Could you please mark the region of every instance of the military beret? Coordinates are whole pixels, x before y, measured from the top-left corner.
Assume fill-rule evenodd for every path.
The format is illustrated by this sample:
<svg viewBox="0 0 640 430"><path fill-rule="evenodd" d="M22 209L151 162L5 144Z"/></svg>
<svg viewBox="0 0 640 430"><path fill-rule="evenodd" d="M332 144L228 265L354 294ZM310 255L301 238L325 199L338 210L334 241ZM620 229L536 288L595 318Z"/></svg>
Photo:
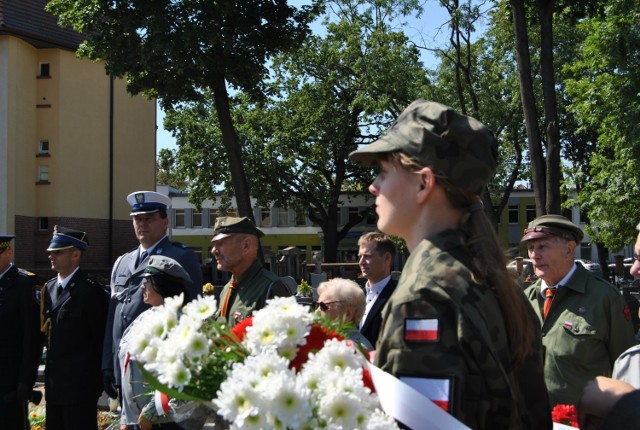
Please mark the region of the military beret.
<svg viewBox="0 0 640 430"><path fill-rule="evenodd" d="M81 231L56 225L54 228L53 237L46 251L53 251L67 249L73 247L83 250L87 248L89 244L86 232Z"/></svg>
<svg viewBox="0 0 640 430"><path fill-rule="evenodd" d="M232 234L241 233L254 235L260 238L264 236L264 233L256 227L254 223L248 217L220 217L216 219L214 228L213 237L211 241L214 242Z"/></svg>
<svg viewBox="0 0 640 430"><path fill-rule="evenodd" d="M355 162L365 165L374 165L380 154L401 151L423 165L431 167L435 172L442 175L453 184L475 194L480 194L483 188L493 177L497 164L497 154L498 144L492 132L478 120L458 113L446 105L426 100L416 100L403 111L390 128L380 139L351 153L350 158Z"/></svg>
<svg viewBox="0 0 640 430"><path fill-rule="evenodd" d="M524 232L521 242L531 240L555 236L581 243L584 234L580 228L564 216L558 215L543 215L530 222Z"/></svg>
<svg viewBox="0 0 640 430"><path fill-rule="evenodd" d="M174 278L187 282L192 282L191 277L179 263L179 262L169 257L161 255L151 255L149 261L142 276L145 277L161 274L165 274Z"/></svg>
<svg viewBox="0 0 640 430"><path fill-rule="evenodd" d="M151 191L137 191L127 195L127 200L131 207L131 211L130 216L134 216L142 214L148 214L155 213L161 210L166 211L171 205L171 199L167 196L163 194Z"/></svg>
<svg viewBox="0 0 640 430"><path fill-rule="evenodd" d="M9 248L11 245L11 240L12 240L16 237L12 235L0 234L0 250Z"/></svg>

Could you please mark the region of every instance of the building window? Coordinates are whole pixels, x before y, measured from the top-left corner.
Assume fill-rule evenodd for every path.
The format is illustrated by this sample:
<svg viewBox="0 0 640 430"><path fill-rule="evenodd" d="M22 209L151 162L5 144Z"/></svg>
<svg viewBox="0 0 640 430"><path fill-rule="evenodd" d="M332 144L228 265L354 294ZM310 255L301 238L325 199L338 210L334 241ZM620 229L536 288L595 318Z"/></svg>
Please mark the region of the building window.
<svg viewBox="0 0 640 430"><path fill-rule="evenodd" d="M39 72L38 76L41 77L50 77L50 67L49 63L40 63L39 66Z"/></svg>
<svg viewBox="0 0 640 430"><path fill-rule="evenodd" d="M536 218L536 206L534 205L526 205L526 222L528 223L532 221Z"/></svg>
<svg viewBox="0 0 640 430"><path fill-rule="evenodd" d="M271 227L272 225L271 210L270 208L261 208L261 212L260 225L263 227Z"/></svg>
<svg viewBox="0 0 640 430"><path fill-rule="evenodd" d="M39 141L38 148L38 154L40 155L45 154L49 154L49 140L43 139Z"/></svg>
<svg viewBox="0 0 640 430"><path fill-rule="evenodd" d="M278 208L278 226L289 226L289 212L288 208Z"/></svg>
<svg viewBox="0 0 640 430"><path fill-rule="evenodd" d="M518 205L509 205L508 208L508 219L510 224L515 224L519 223L519 209Z"/></svg>
<svg viewBox="0 0 640 430"><path fill-rule="evenodd" d="M49 183L48 165L40 165L38 168L38 182L41 183Z"/></svg>
<svg viewBox="0 0 640 430"><path fill-rule="evenodd" d="M49 226L48 217L39 217L38 220L38 230L41 231L47 231L49 230Z"/></svg>
<svg viewBox="0 0 640 430"><path fill-rule="evenodd" d="M592 248L590 244L586 243L584 244L580 244L580 255L581 259L586 260L591 260L592 258Z"/></svg>
<svg viewBox="0 0 640 430"><path fill-rule="evenodd" d="M191 216L192 222L192 228L202 228L202 210L198 211L195 208L192 212L192 218Z"/></svg>
<svg viewBox="0 0 640 430"><path fill-rule="evenodd" d="M209 209L208 214L209 226L210 228L214 228L215 227L215 223L218 215L216 209Z"/></svg>
<svg viewBox="0 0 640 430"><path fill-rule="evenodd" d="M174 209L174 227L177 228L185 228L185 209Z"/></svg>
<svg viewBox="0 0 640 430"><path fill-rule="evenodd" d="M348 219L350 222L353 221L357 220L359 217L359 208L357 207L349 207L348 210Z"/></svg>
<svg viewBox="0 0 640 430"><path fill-rule="evenodd" d="M298 226L305 226L306 224L306 219L305 210L300 209L296 209L296 214L295 225Z"/></svg>

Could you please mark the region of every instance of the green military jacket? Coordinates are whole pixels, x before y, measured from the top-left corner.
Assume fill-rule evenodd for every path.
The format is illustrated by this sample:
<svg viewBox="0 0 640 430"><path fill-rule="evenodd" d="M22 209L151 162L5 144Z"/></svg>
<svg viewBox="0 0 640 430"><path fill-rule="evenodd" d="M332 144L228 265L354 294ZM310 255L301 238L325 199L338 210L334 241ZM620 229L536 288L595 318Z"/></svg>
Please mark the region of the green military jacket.
<svg viewBox="0 0 640 430"><path fill-rule="evenodd" d="M544 300L541 294L541 279L525 289L525 294L532 305L542 328L542 340L545 351L544 374L552 405L559 404L577 404L586 383L598 375L610 376L615 361L620 354L635 344L633 329L628 309L620 292L608 282L583 268L578 266L566 285L558 288L550 308L547 319L543 322L542 311Z"/></svg>
<svg viewBox="0 0 640 430"><path fill-rule="evenodd" d="M288 288L283 284L278 276L263 267L261 263L257 260L236 280L237 289L233 294L231 304L228 313L228 319L218 314L218 321L228 323L229 327L234 327L238 322L250 316L256 310L258 310L265 306L267 299L279 296L288 296L292 295ZM220 295L220 302L219 307L226 296L230 287L231 280L223 289Z"/></svg>
<svg viewBox="0 0 640 430"><path fill-rule="evenodd" d="M470 257L464 247L457 231L447 230L422 241L407 260L397 287L383 311L383 326L377 345L375 364L409 384L473 429L551 429L551 414L543 378L541 344L538 336L533 353L520 371L513 370L504 318L494 291L485 285L474 284L469 267Z"/></svg>

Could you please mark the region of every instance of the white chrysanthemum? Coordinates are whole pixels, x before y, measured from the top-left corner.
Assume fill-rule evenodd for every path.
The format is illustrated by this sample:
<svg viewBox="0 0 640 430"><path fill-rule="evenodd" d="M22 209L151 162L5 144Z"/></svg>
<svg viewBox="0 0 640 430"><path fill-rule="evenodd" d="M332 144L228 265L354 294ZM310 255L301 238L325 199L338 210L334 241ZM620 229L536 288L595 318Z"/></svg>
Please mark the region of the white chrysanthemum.
<svg viewBox="0 0 640 430"><path fill-rule="evenodd" d="M399 427L394 419L389 416L379 409L376 409L368 418L365 427L368 430L394 430L399 429Z"/></svg>
<svg viewBox="0 0 640 430"><path fill-rule="evenodd" d="M185 356L190 358L195 359L202 357L208 354L211 341L202 332L196 331L191 331L182 343L184 347L183 352Z"/></svg>
<svg viewBox="0 0 640 430"><path fill-rule="evenodd" d="M324 343L323 348L314 354L310 354L307 365L313 366L316 365L320 366L327 371L335 371L337 367L340 370L349 368L354 369L362 368L366 365L366 361L362 354L358 353L354 347L348 345L343 341L336 339L330 339Z"/></svg>
<svg viewBox="0 0 640 430"><path fill-rule="evenodd" d="M198 298L188 303L183 309L184 314L191 318L195 320L203 321L209 318L214 314L217 309L217 304L214 296L198 296Z"/></svg>
<svg viewBox="0 0 640 430"><path fill-rule="evenodd" d="M245 343L248 349L254 353L259 353L264 350L275 348L283 355L290 359L296 354L291 352L298 347L306 343L306 335L309 333L313 317L306 307L298 304L294 297L277 297L267 302L267 306L254 314L252 326L248 327Z"/></svg>
<svg viewBox="0 0 640 430"><path fill-rule="evenodd" d="M163 342L158 339L151 339L148 343L146 347L143 351L139 353L135 359L142 363L152 363L157 361L158 351Z"/></svg>
<svg viewBox="0 0 640 430"><path fill-rule="evenodd" d="M191 371L186 367L182 361L175 361L171 363L165 363L162 374L159 377L159 381L181 391L191 380Z"/></svg>
<svg viewBox="0 0 640 430"><path fill-rule="evenodd" d="M311 392L302 384L298 383L295 372L290 369L285 369L271 374L258 388L269 405L269 415L268 419L272 426L276 428L288 428L295 429L299 428L312 417L312 409L310 399Z"/></svg>
<svg viewBox="0 0 640 430"><path fill-rule="evenodd" d="M184 302L184 292L178 295L165 298L164 302L162 307L166 310L175 314L177 314L178 311L182 306Z"/></svg>
<svg viewBox="0 0 640 430"><path fill-rule="evenodd" d="M367 415L366 409L362 408L360 400L355 395L343 392L335 392L333 393L325 393L319 400L317 404L318 408L317 411L319 419L326 422L328 428L339 428L350 429L361 428L365 422Z"/></svg>

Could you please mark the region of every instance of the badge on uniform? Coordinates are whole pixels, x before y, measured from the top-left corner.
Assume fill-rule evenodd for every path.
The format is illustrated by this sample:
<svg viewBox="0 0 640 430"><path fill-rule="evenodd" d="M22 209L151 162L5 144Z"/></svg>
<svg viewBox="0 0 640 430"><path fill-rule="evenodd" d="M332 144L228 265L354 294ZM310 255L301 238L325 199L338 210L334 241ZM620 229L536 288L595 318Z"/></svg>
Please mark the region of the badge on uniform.
<svg viewBox="0 0 640 430"><path fill-rule="evenodd" d="M241 321L243 318L242 319L242 314L239 312L235 312L234 315L234 320L237 322Z"/></svg>
<svg viewBox="0 0 640 430"><path fill-rule="evenodd" d="M406 319L404 329L404 341L421 342L438 342L439 338L438 319Z"/></svg>
<svg viewBox="0 0 640 430"><path fill-rule="evenodd" d="M447 378L429 378L407 377L400 377L399 379L426 397L445 411L449 412L451 404L450 398L451 390L453 384L451 379Z"/></svg>

